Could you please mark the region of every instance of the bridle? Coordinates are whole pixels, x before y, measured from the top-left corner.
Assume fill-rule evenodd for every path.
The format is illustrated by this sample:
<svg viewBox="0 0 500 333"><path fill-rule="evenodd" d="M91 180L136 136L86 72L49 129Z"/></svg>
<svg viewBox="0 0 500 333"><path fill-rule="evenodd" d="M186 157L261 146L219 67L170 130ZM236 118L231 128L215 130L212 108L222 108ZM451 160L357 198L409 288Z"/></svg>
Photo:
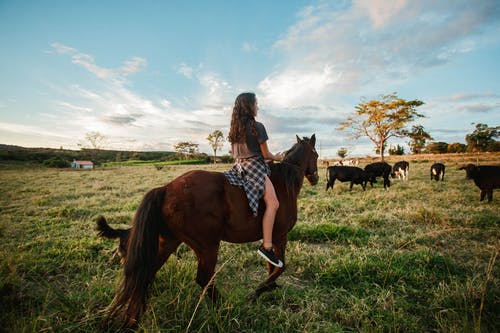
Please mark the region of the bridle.
<svg viewBox="0 0 500 333"><path fill-rule="evenodd" d="M304 174L307 179L313 179L316 177L318 177L318 172L317 168L313 173L307 173L308 168L306 167L305 171L304 169ZM299 169L301 169L301 166L297 164L290 162L286 160L282 160L281 163L287 164ZM292 149L287 152L285 156L285 158L294 150L292 146ZM311 151L314 155L315 152L317 154L313 146L311 150ZM310 143L304 142L308 144Z"/></svg>

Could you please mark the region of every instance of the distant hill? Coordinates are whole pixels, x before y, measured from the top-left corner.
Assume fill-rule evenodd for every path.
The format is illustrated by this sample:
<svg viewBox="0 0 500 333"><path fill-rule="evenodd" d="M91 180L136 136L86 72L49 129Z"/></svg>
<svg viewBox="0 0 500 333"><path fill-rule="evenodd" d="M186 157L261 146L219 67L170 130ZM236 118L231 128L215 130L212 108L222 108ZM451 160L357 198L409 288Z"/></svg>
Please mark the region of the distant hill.
<svg viewBox="0 0 500 333"><path fill-rule="evenodd" d="M34 148L30 148L13 145L0 144L0 160L9 161L25 161L38 162L42 163L47 160L57 158L69 161L75 160L91 160L97 164L105 162L117 161L138 160L148 161L153 160L169 160L175 157L176 152L170 151L151 151L147 152L135 151L107 150L99 150L83 148L79 150L44 148L40 147Z"/></svg>

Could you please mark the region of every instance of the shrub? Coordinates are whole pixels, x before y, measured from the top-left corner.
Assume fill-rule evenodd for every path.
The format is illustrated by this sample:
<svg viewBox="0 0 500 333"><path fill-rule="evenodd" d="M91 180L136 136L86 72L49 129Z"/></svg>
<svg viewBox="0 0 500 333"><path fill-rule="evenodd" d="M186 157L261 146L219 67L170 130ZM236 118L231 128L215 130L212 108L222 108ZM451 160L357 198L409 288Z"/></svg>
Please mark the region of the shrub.
<svg viewBox="0 0 500 333"><path fill-rule="evenodd" d="M46 166L50 167L63 168L70 167L71 163L69 161L65 160L60 157L54 157L47 160L44 160L43 163Z"/></svg>
<svg viewBox="0 0 500 333"><path fill-rule="evenodd" d="M390 147L389 150L389 155L404 155L404 148L398 144L398 145L394 147Z"/></svg>

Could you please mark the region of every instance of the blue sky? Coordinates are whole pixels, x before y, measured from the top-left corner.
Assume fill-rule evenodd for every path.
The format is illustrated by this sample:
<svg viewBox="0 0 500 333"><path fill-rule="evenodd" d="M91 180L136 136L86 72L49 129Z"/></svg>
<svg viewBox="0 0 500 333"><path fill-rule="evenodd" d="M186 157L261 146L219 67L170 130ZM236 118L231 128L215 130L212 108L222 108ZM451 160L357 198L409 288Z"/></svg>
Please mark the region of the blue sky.
<svg viewBox="0 0 500 333"><path fill-rule="evenodd" d="M132 150L173 150L173 145L181 141L198 142L201 151L211 153L206 137L216 129L227 135L234 98L241 92L252 91L258 95L260 110L258 119L267 126L270 149L275 152L287 149L294 143L295 135L306 136L316 133L321 157L334 158L339 147L347 147L351 156L374 155L373 145L365 139L353 141L348 134L337 130L338 123L346 118L363 99L376 99L382 94L396 92L403 99L420 99L426 103L417 110L427 117L417 120L437 141L464 142L464 136L474 130L473 122L500 126L500 2L496 0L416 1L395 0L323 1L67 1L0 1L0 143L34 147L45 147L78 149L87 132L98 131L106 137L105 148ZM405 139L390 141L392 145L405 143ZM230 147L226 143L222 152L226 154Z"/></svg>

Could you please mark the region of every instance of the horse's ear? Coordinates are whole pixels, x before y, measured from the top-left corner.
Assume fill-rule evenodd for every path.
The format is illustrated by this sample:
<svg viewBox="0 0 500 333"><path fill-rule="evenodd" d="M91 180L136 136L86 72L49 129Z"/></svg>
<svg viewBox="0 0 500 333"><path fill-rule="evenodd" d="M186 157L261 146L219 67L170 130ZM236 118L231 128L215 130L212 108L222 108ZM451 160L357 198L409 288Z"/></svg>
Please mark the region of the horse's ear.
<svg viewBox="0 0 500 333"><path fill-rule="evenodd" d="M313 147L315 146L316 138L315 139L315 135L314 133L311 137L310 141Z"/></svg>
<svg viewBox="0 0 500 333"><path fill-rule="evenodd" d="M301 141L301 140L298 135L296 135L297 143L300 143Z"/></svg>

